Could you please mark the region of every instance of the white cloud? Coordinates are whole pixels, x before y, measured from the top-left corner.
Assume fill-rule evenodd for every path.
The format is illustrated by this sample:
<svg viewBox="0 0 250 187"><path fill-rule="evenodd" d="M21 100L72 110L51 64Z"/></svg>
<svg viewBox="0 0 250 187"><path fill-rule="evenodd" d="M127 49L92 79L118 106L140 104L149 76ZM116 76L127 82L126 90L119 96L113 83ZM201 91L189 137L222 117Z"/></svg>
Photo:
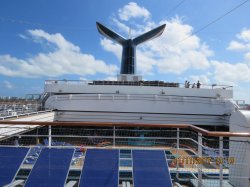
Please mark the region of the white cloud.
<svg viewBox="0 0 250 187"><path fill-rule="evenodd" d="M101 40L101 44L104 49L104 50L114 53L119 60L120 61L122 53L122 49L121 45L118 44L108 39L104 38L102 39Z"/></svg>
<svg viewBox="0 0 250 187"><path fill-rule="evenodd" d="M236 34L238 41L233 40L229 43L228 50L237 51L243 52L242 53L244 57L244 61L242 62L232 63L220 61L213 60L211 63L214 71L213 74L214 81L215 79L218 84L223 84L230 85L234 86L234 99L245 99L248 104L250 102L249 98L250 88L249 90L250 76L250 29L244 29L238 34Z"/></svg>
<svg viewBox="0 0 250 187"><path fill-rule="evenodd" d="M244 28L241 32L241 33L236 35L238 39L239 39L245 42L250 42L250 29L248 29Z"/></svg>
<svg viewBox="0 0 250 187"><path fill-rule="evenodd" d="M97 60L93 55L89 54L85 54L81 52L79 47L66 40L60 33L50 34L42 30L29 30L28 33L32 36L33 41L41 43L45 43L50 46L54 46L54 50L52 52L44 53L39 53L32 57L24 59L19 59L7 54L8 55L0 55L0 74L7 76L32 77L36 77L47 76L54 77L67 74L88 75L93 75L97 73L103 73L108 75L112 75L116 73L118 69L116 65L107 64L101 60Z"/></svg>
<svg viewBox="0 0 250 187"><path fill-rule="evenodd" d="M35 41L45 41L50 43L56 45L56 47L60 50L65 51L69 51L80 52L80 48L77 46L76 46L65 39L60 33L52 34L46 33L45 31L38 29L34 29L36 30L28 30L28 31L31 35Z"/></svg>
<svg viewBox="0 0 250 187"><path fill-rule="evenodd" d="M230 42L228 48L227 48L228 50L241 51L250 51L250 29L248 29L244 28L239 34L236 34L236 36L239 40L240 41L236 41L234 40Z"/></svg>
<svg viewBox="0 0 250 187"><path fill-rule="evenodd" d="M227 49L236 51L240 51L243 52L244 60L243 62L233 63L214 61L212 63L215 69L215 79L221 82L228 83L235 85L237 85L237 83L249 83L250 81L250 29L248 29L244 28L240 33L236 34L236 36L239 41L234 40L230 42L228 47Z"/></svg>
<svg viewBox="0 0 250 187"><path fill-rule="evenodd" d="M146 9L143 7L138 6L137 3L133 2L131 2L129 3L122 8L118 10L118 14L120 19L124 21L128 21L131 18L141 18L148 19L150 16L150 12Z"/></svg>
<svg viewBox="0 0 250 187"><path fill-rule="evenodd" d="M111 81L117 81L117 77L113 76L109 76L105 78L104 79L104 80Z"/></svg>
<svg viewBox="0 0 250 187"><path fill-rule="evenodd" d="M214 72L215 80L217 80L219 84L225 84L234 85L238 83L236 82L250 82L250 68L247 64L243 63L229 64L231 63L217 61L213 61L211 62L215 70Z"/></svg>
<svg viewBox="0 0 250 187"><path fill-rule="evenodd" d="M120 32L121 31L126 34L124 37L124 38L128 38L126 37L129 36L129 31L131 31L131 28L125 24L121 22L117 19L114 17L113 16L112 21L118 28Z"/></svg>
<svg viewBox="0 0 250 187"><path fill-rule="evenodd" d="M3 81L4 87L8 89L13 89L14 87L14 86L11 82L7 81Z"/></svg>
<svg viewBox="0 0 250 187"><path fill-rule="evenodd" d="M250 49L250 45L248 45L241 43L237 41L233 41L235 40L231 41L228 47L227 48L228 50L237 51L244 51Z"/></svg>
<svg viewBox="0 0 250 187"><path fill-rule="evenodd" d="M28 39L27 36L26 36L22 34L18 34L19 37L23 39Z"/></svg>
<svg viewBox="0 0 250 187"><path fill-rule="evenodd" d="M250 65L250 52L247 52L244 56L246 62Z"/></svg>
<svg viewBox="0 0 250 187"><path fill-rule="evenodd" d="M197 83L198 81L202 84L205 84L207 85L211 82L210 81L207 75L191 75L190 78L190 82L193 83Z"/></svg>

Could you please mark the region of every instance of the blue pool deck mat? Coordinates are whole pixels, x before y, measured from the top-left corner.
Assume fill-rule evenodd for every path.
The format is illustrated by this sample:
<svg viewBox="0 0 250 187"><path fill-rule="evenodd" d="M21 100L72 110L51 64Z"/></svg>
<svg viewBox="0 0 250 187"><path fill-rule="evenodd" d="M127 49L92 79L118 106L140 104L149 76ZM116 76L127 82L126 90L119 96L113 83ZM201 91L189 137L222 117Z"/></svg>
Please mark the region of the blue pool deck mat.
<svg viewBox="0 0 250 187"><path fill-rule="evenodd" d="M73 157L74 149L68 149L44 148L41 152L25 184L25 187L35 187L33 186L40 187L38 186L60 187L64 186L68 173L72 158Z"/></svg>
<svg viewBox="0 0 250 187"><path fill-rule="evenodd" d="M118 187L119 179L118 173L119 167L119 150L95 149L88 149L86 153L86 155L80 180L80 187Z"/></svg>
<svg viewBox="0 0 250 187"><path fill-rule="evenodd" d="M11 183L24 159L26 156L29 149L27 148L6 147L5 147L0 147L0 186L2 186Z"/></svg>
<svg viewBox="0 0 250 187"><path fill-rule="evenodd" d="M172 187L172 183L170 174L164 151L160 150L133 150L132 152L133 164L133 171L134 187Z"/></svg>

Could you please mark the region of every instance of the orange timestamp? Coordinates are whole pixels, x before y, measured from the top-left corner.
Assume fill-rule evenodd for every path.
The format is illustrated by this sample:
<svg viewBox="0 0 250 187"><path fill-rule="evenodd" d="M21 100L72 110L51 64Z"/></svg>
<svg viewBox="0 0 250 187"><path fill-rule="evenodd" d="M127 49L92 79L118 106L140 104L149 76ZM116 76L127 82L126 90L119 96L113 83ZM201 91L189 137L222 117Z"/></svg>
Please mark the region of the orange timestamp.
<svg viewBox="0 0 250 187"><path fill-rule="evenodd" d="M183 156L173 159L173 161L176 165L177 163L182 164L207 164L216 163L214 164L219 165L225 163L232 165L235 164L235 158L233 157L186 157Z"/></svg>

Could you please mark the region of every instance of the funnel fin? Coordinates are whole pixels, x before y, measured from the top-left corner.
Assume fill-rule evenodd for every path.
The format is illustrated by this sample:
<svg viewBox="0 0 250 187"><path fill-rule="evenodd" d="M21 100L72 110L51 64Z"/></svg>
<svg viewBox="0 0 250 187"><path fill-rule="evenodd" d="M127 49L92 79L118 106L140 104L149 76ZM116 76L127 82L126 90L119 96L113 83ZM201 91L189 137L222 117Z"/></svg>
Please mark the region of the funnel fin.
<svg viewBox="0 0 250 187"><path fill-rule="evenodd" d="M97 28L99 32L99 33L108 38L117 42L122 45L126 42L126 39L121 36L110 29L101 24L102 23L96 22Z"/></svg>
<svg viewBox="0 0 250 187"><path fill-rule="evenodd" d="M161 35L163 32L165 28L166 24L165 24L163 25L162 25L154 29L143 34L139 36L134 39L133 40L134 44L137 45L149 40L153 39Z"/></svg>

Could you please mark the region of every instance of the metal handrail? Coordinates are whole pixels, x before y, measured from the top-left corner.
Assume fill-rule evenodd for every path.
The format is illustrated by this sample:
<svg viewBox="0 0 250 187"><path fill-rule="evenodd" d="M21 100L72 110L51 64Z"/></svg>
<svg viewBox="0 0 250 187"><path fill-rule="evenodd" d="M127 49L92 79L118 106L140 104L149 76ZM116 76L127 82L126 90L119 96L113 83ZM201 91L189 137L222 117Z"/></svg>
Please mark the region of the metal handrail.
<svg viewBox="0 0 250 187"><path fill-rule="evenodd" d="M29 116L37 114L46 113L52 112L52 110L43 110L39 111L34 111L32 112L19 114L10 116L6 116L0 117L0 122L2 120L9 119L22 117ZM1 124L3 124L2 122Z"/></svg>
<svg viewBox="0 0 250 187"><path fill-rule="evenodd" d="M126 123L106 122L74 122L76 121L69 122L71 121L65 122L57 122L59 121L53 122L46 122L30 121L32 122L24 121L6 121L2 120L4 121L0 121L0 124L19 125L31 125L52 126L74 126L103 127L133 127L150 128L148 127L155 128L179 128L192 130L202 134L203 136L222 137L250 137L250 133L240 132L227 132L209 131L193 125L189 124L153 124L133 123Z"/></svg>
<svg viewBox="0 0 250 187"><path fill-rule="evenodd" d="M96 85L105 85L105 82L109 82L111 86L112 85L118 85L115 83L119 82L123 84L121 85L136 85L135 82L137 81L118 81L96 80L45 80L45 85L56 84L69 84L73 85L76 84L80 84L89 85L87 84L95 85L95 82L100 82ZM210 84L212 85L207 84L203 84L202 83L201 88L210 89L228 89L232 90L234 86L226 85ZM151 82L150 86L158 86L162 85L162 83L174 84L178 84L179 86L177 87L181 87L184 88L185 86L185 84L176 82L172 82L158 81L157 80L155 84L153 84L154 80L150 81L140 81L147 83L147 82ZM145 84L140 84L136 86L145 86ZM193 87L192 86L191 84L189 88ZM140 82L139 80L138 82ZM149 86L148 84L147 86Z"/></svg>

